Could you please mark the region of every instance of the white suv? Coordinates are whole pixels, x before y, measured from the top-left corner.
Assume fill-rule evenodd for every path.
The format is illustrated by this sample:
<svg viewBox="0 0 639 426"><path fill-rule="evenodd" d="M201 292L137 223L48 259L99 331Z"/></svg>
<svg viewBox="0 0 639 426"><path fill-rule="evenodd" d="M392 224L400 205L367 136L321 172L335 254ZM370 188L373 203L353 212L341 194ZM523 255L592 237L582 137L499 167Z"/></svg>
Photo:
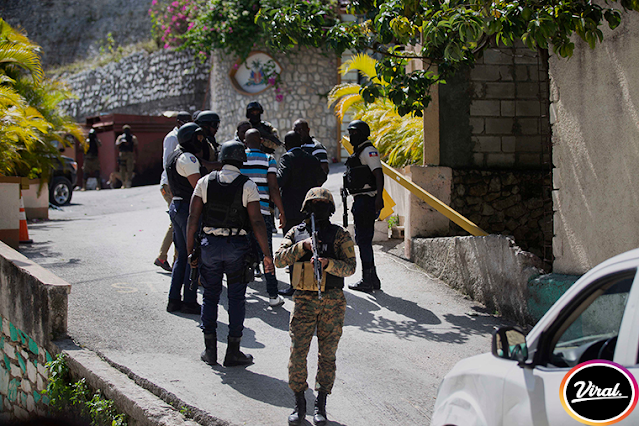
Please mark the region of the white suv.
<svg viewBox="0 0 639 426"><path fill-rule="evenodd" d="M639 376L638 354L639 350L639 281L636 276L639 265L639 248L612 258L594 268L578 280L549 310L526 337L517 327L503 327L493 334L492 352L461 360L444 378L439 389L430 426L454 425L459 426L561 426L582 424L564 410L560 396L560 388L567 373L578 364L597 359L612 361L626 368L634 378ZM634 410L617 425L639 425L639 410Z"/></svg>

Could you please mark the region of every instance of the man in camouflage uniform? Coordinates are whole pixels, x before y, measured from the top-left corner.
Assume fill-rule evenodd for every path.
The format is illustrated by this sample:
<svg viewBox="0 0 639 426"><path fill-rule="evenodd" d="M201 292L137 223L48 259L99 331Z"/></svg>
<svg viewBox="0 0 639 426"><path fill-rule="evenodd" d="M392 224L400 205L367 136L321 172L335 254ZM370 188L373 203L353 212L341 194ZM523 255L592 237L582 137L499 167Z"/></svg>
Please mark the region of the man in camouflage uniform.
<svg viewBox="0 0 639 426"><path fill-rule="evenodd" d="M295 409L288 419L290 425L301 425L306 412L306 401L303 392L308 388L306 360L313 334L317 333L319 350L318 359L318 368L315 388L318 393L315 403L314 418L314 425L323 425L327 424L326 413L326 398L331 392L335 378L336 352L344 321L346 302L343 292L344 277L352 275L355 271L356 261L353 242L348 232L341 227L330 223L329 219L335 208L333 197L328 189L318 187L309 189L301 209L308 217L303 223L289 230L274 257L275 265L280 268L290 265L293 269L293 279L295 308L290 322L291 350L289 365L289 386L295 394ZM318 285L313 275L311 225L310 213L315 214L319 259L322 265L321 299L318 294Z"/></svg>
<svg viewBox="0 0 639 426"><path fill-rule="evenodd" d="M122 128L123 132L116 140L115 144L119 151L119 158L120 174L122 178L122 188L131 188L135 165L135 160L137 152L138 142L136 136L131 133L131 127L126 123Z"/></svg>

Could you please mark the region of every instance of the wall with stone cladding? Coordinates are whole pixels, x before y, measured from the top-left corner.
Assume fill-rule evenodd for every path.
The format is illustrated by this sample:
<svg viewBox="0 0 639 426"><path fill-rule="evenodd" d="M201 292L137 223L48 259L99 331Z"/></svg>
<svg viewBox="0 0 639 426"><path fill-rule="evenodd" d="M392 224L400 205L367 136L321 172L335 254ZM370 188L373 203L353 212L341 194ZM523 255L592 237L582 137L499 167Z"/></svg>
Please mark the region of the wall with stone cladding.
<svg viewBox="0 0 639 426"><path fill-rule="evenodd" d="M481 168L539 168L544 162L549 162L549 152L546 145L549 141L548 96L548 81L547 60L521 44L511 48L488 48L470 72L470 91L471 101L469 115L472 137L472 165Z"/></svg>
<svg viewBox="0 0 639 426"><path fill-rule="evenodd" d="M211 77L211 109L221 116L221 124L216 137L219 142L233 138L238 122L245 120L246 107L249 102L258 101L264 108L263 120L268 121L277 128L281 139L292 127L294 121L299 118L307 118L312 134L327 148L329 159L338 155L338 124L336 118L326 104L326 95L338 81L337 59L334 55L324 56L318 52L306 49L288 56L272 55L282 67L281 79L284 97L282 102L276 102L274 89L269 89L257 95L247 95L240 93L233 88L228 74L237 58L227 55L216 54L213 58Z"/></svg>
<svg viewBox="0 0 639 426"><path fill-rule="evenodd" d="M544 178L541 172L533 171L487 171L453 170L453 182L451 207L491 234L500 234L513 236L518 246L544 259L544 246L550 246L552 239L552 201L550 195L550 176ZM451 222L451 235L467 235L466 231Z"/></svg>
<svg viewBox="0 0 639 426"><path fill-rule="evenodd" d="M48 374L45 364L53 359L48 351L40 346L29 336L18 328L6 318L0 316L0 414L0 420L9 418L26 419L30 416L36 414L43 417L48 411L49 397L43 393L47 386Z"/></svg>
<svg viewBox="0 0 639 426"><path fill-rule="evenodd" d="M162 51L151 53L140 51L117 62L110 63L105 66L75 74L62 74L56 77L67 83L78 98L62 102L61 107L64 112L81 122L88 116L111 113L146 115L159 115L166 110L186 110L193 111L206 108L209 73L209 63L202 64L188 52Z"/></svg>

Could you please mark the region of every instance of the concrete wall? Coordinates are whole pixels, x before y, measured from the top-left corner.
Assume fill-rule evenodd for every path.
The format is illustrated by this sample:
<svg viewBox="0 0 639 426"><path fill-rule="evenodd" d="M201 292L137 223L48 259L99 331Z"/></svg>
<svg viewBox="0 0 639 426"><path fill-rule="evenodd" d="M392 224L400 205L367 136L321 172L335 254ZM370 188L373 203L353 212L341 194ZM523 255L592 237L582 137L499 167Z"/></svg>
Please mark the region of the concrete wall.
<svg viewBox="0 0 639 426"><path fill-rule="evenodd" d="M440 88L440 165L454 168L495 169L540 169L544 161L549 162L548 138L549 134L547 64L543 57L521 45L511 48L495 47L487 48L472 69L460 72Z"/></svg>
<svg viewBox="0 0 639 426"><path fill-rule="evenodd" d="M233 137L238 121L245 120L246 106L249 102L259 101L265 109L262 119L268 121L279 130L280 140L292 127L294 121L300 117L308 120L311 132L327 148L329 159L338 156L337 120L326 104L326 95L338 81L337 58L332 55L324 56L313 50L304 50L288 56L273 55L282 67L281 81L284 97L282 102L276 102L274 89L269 89L257 95L245 95L235 90L230 81L228 74L237 58L226 55L215 55L212 60L211 81L211 108L221 116L221 123L217 138L220 143Z"/></svg>
<svg viewBox="0 0 639 426"><path fill-rule="evenodd" d="M183 110L192 111L205 109L209 67L207 63L202 64L188 52L177 52L169 50L155 52L150 54L142 50L119 61L110 63L105 66L75 74L63 74L57 77L68 84L77 98L63 101L60 105L64 112L82 123L87 116L113 113L143 115L158 115L167 110Z"/></svg>
<svg viewBox="0 0 639 426"><path fill-rule="evenodd" d="M623 14L622 25L612 32L603 25L604 42L592 50L579 39L575 39L574 56L568 60L550 56L549 73L551 80L551 111L553 138L553 162L556 167L553 174L554 198L554 273L581 274L610 257L639 246L639 228L636 221L639 208L639 174L639 80L636 73L639 68L639 14Z"/></svg>
<svg viewBox="0 0 639 426"><path fill-rule="evenodd" d="M19 242L19 238L20 200L19 195L21 178L17 177L0 177L0 200L3 200L0 204L0 240L12 247L17 249Z"/></svg>
<svg viewBox="0 0 639 426"><path fill-rule="evenodd" d="M45 389L48 375L43 365L52 358L49 353L54 347L51 341L65 335L67 324L67 299L71 286L56 276L31 261L5 244L0 243L0 410L10 416L22 419L34 414L42 415L47 413L48 397L41 392Z"/></svg>
<svg viewBox="0 0 639 426"><path fill-rule="evenodd" d="M529 324L534 321L528 311L527 302L529 297L528 283L530 279L539 275L541 265L540 260L533 255L518 248L512 239L504 236L491 235L486 237L464 237L423 239L419 238L413 239L410 259L435 277L445 282L453 288L484 304L491 311L496 311L523 324Z"/></svg>

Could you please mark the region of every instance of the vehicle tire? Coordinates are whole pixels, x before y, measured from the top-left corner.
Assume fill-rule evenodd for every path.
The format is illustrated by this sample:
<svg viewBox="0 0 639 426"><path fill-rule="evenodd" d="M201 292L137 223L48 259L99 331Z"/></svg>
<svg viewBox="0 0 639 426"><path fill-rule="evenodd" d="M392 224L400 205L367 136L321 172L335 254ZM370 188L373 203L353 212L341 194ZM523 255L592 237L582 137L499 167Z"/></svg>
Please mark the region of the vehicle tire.
<svg viewBox="0 0 639 426"><path fill-rule="evenodd" d="M60 206L69 204L71 200L73 188L71 182L67 178L58 176L54 178L50 187L50 202L55 205Z"/></svg>

